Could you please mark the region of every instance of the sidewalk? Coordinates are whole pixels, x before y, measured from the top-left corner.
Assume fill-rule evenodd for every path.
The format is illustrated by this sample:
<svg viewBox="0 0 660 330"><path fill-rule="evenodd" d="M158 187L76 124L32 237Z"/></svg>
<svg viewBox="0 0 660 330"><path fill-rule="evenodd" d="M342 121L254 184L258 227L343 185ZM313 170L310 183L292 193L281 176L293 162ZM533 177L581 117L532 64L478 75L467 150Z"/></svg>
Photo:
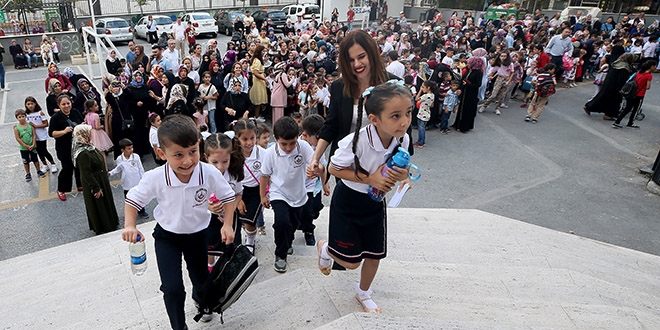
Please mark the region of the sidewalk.
<svg viewBox="0 0 660 330"><path fill-rule="evenodd" d="M267 329L514 329L660 329L660 283L658 279L659 257L555 231L475 210L437 209L389 209L388 257L383 261L373 286L374 297L383 311L382 315L364 315L355 299L353 288L360 272L333 272L328 278L320 274L316 265L316 248L305 246L301 234L294 242L294 255L289 258L290 271L278 275L272 268L274 244L272 230L256 239L260 269L256 280L237 303L225 312L223 326L218 317L206 324L192 322L195 310L190 297L190 283L186 284L188 293L186 309L189 327L193 329L242 328ZM121 241L119 231L0 262L0 276L4 279L0 287L1 329L167 329L169 325L162 299L151 236L147 236L149 272L140 277L131 275L127 244ZM324 238L327 227L327 212L318 221L317 239ZM144 233L152 232L154 221L139 226ZM265 220L271 224L273 212L267 211Z"/></svg>

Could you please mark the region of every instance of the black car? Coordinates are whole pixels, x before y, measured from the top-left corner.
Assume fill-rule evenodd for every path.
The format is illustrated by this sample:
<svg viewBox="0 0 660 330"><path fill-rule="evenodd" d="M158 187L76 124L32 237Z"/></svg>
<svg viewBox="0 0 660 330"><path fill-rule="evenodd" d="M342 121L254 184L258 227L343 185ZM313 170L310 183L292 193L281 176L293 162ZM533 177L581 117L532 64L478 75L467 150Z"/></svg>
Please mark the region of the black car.
<svg viewBox="0 0 660 330"><path fill-rule="evenodd" d="M234 31L234 24L239 16L242 20L246 17L242 12L234 11L226 12L228 11L222 11L217 13L216 13L215 17L218 23L218 33L223 33L228 36L231 36Z"/></svg>
<svg viewBox="0 0 660 330"><path fill-rule="evenodd" d="M258 10L253 13L254 20L257 25L260 29L263 25L263 22L266 21L269 28L272 28L276 31L282 31L287 22L287 15L283 11L279 10Z"/></svg>

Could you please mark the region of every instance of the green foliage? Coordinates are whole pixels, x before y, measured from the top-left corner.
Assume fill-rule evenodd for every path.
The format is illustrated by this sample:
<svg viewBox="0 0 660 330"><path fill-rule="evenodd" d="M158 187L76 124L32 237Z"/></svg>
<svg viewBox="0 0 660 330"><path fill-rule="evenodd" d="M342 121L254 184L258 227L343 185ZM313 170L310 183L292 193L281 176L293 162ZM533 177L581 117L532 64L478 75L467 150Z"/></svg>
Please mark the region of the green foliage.
<svg viewBox="0 0 660 330"><path fill-rule="evenodd" d="M2 3L7 4L5 8L5 12L28 12L33 13L39 10L43 9L43 4L41 0L17 0L5 1L3 0Z"/></svg>

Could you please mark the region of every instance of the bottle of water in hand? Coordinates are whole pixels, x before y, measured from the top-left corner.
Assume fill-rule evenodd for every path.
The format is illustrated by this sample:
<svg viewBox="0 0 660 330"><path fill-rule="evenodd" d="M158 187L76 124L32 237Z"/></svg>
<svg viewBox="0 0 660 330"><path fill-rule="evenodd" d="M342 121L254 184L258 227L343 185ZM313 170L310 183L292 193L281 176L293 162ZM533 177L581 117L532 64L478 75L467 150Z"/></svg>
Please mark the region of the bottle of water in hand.
<svg viewBox="0 0 660 330"><path fill-rule="evenodd" d="M146 272L147 268L146 252L145 243L143 240L141 242L141 236L138 234L136 243L129 243L129 248L131 263L131 269L134 275L141 276Z"/></svg>
<svg viewBox="0 0 660 330"><path fill-rule="evenodd" d="M386 166L382 167L381 175L384 177L388 177L387 169L396 167L401 168L408 169L412 168L418 172L417 176L413 177L411 172L409 175L410 179L414 181L418 180L421 176L421 172L418 167L410 162L410 154L405 148L399 147L396 154L395 154L387 161ZM368 191L368 195L375 201L379 202L383 200L386 193L372 186L369 186Z"/></svg>

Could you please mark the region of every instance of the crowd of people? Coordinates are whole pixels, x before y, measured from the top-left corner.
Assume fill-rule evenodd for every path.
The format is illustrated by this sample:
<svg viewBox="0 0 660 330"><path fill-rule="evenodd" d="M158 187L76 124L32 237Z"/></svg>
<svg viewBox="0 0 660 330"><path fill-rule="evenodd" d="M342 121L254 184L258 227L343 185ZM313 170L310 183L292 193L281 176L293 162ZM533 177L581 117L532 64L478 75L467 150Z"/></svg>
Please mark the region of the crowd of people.
<svg viewBox="0 0 660 330"><path fill-rule="evenodd" d="M142 46L129 43L129 52L121 59L114 50L108 55L102 90L98 91L86 77L48 63L46 113L34 98L26 99L24 112L17 112L16 136L28 175L31 162L37 166L39 177L56 170L52 156L43 148L44 130L55 139L57 156L62 164L58 179L58 197L65 201L75 178L77 190L84 192L91 229L100 234L116 228L117 213L107 212L112 198L107 175L121 174L126 199L124 240L132 242L146 237L136 229L136 216L150 217L143 208L154 198L160 203L152 213L158 223L154 236L164 299L173 329L185 329L180 255L185 257L193 284L193 298L198 301L201 287L216 259L207 256L205 251L222 243L243 243L254 253L256 235L266 235L263 208L274 209L275 271L286 272L296 230L302 229L306 245L317 246L319 271L328 276L332 269L362 269L355 296L365 312L381 312L371 296L371 286L381 261L386 255L386 210L383 203L368 196L367 190L390 191L400 182L410 183L406 169L392 168L383 175L383 162L398 152L424 147L428 140L426 130L436 128L447 135L451 128L464 134L474 129L475 117L492 106L497 116L511 106L510 101L518 97L527 111L521 120L536 124L557 83L571 89L578 81L593 80L597 91L584 108L585 113L605 112L603 119L613 120L615 129L629 113L628 127L638 128L633 119L657 65L658 22L646 22L643 15L617 23L608 17L604 22L580 13L564 22L537 11L522 18L502 16L494 21L455 13L445 21L435 14L432 20L413 26L402 13L396 18L382 17L364 29L353 30L337 20L341 13L333 11L332 20L288 22L282 33L254 25L248 14L223 52L213 38L203 45L189 38L187 47L179 34L195 37L189 27L161 37L148 55ZM328 173L338 178L330 207L329 239L316 241L314 221L322 207L321 192L329 196ZM150 154L160 167L145 173L139 158ZM631 81L635 83L622 110L622 88ZM116 167L109 173L104 156L112 150ZM207 306L199 306L203 321L211 320ZM416 143L411 141L413 125L418 130ZM330 160L323 159L329 146Z"/></svg>

